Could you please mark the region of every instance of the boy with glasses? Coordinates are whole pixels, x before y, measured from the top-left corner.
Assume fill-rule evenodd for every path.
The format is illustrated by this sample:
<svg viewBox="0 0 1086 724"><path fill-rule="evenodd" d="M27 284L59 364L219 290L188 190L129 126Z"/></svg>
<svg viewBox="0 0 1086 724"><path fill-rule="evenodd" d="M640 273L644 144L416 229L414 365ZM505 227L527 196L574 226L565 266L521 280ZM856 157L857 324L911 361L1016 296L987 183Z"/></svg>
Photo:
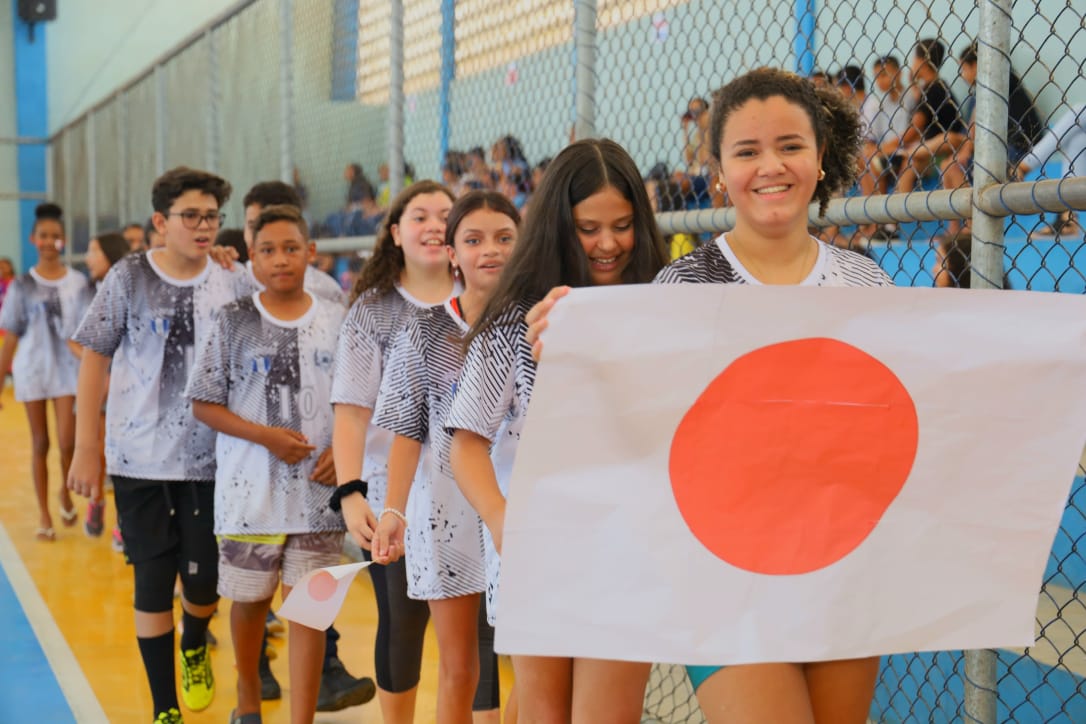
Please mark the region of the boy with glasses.
<svg viewBox="0 0 1086 724"><path fill-rule="evenodd" d="M156 724L182 722L175 689L173 597L174 581L180 575L183 628L181 639L182 699L191 711L206 709L214 697L214 681L206 645L207 625L217 603L218 549L213 532L215 433L194 418L184 391L196 348L204 342L221 307L254 289L243 270L227 270L207 259L222 221L220 209L232 190L226 180L206 172L178 166L156 180L152 188L153 227L164 239L164 248L127 256L115 265L100 288L73 340L84 347L78 384L76 446L68 483L75 492L91 497L99 495L98 411L108 382L105 446L107 469L114 482L116 504L125 547L134 572L136 637L152 695Z"/></svg>

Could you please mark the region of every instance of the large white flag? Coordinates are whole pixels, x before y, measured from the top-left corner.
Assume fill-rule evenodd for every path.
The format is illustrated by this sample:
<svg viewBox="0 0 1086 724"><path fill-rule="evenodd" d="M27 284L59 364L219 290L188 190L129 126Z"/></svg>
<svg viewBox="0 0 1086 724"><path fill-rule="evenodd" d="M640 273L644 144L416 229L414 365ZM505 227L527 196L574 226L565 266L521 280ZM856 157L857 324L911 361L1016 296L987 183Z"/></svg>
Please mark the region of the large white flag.
<svg viewBox="0 0 1086 724"><path fill-rule="evenodd" d="M910 651L1031 645L1042 574L1086 437L1086 297L1023 292L874 288L821 288L690 285L575 290L553 311L544 355L515 466L505 524L496 647L502 652L701 664L823 660Z"/></svg>

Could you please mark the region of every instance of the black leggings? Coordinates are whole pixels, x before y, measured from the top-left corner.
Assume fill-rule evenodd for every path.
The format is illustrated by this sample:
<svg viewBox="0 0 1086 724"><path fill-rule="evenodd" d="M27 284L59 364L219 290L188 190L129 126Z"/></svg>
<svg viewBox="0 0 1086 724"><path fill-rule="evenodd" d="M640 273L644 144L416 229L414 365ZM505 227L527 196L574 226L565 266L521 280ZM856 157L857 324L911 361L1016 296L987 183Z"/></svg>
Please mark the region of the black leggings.
<svg viewBox="0 0 1086 724"><path fill-rule="evenodd" d="M368 567L375 592L378 611L378 623L375 647L375 664L377 683L382 690L394 693L406 692L418 685L420 673L425 632L429 618L428 603L407 598L406 562L402 560L384 566L375 564ZM370 553L365 551L366 558L370 560Z"/></svg>
<svg viewBox="0 0 1086 724"><path fill-rule="evenodd" d="M378 624L375 648L375 664L377 683L382 690L394 693L406 692L418 685L419 681L425 632L429 619L428 603L407 597L407 577L405 560L394 563L386 565L371 565L368 569L374 586L378 611ZM500 688L497 657L493 650L494 630L486 621L485 604L480 600L479 640L480 676L473 705L475 711L485 711L500 708ZM370 556L368 551L364 554L369 561Z"/></svg>

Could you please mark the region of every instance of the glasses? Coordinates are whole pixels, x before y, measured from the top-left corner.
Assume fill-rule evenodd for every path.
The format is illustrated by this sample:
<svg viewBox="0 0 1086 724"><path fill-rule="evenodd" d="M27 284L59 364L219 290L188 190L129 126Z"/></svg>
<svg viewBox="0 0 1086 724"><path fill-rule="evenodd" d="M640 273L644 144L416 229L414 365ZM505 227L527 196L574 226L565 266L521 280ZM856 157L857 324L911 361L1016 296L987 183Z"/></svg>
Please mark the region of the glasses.
<svg viewBox="0 0 1086 724"><path fill-rule="evenodd" d="M181 212L169 212L164 216L177 216L181 218L184 227L191 230L195 230L199 228L201 222L206 222L209 229L219 228L226 216L219 212L212 212L207 214L203 214L194 210L186 210Z"/></svg>

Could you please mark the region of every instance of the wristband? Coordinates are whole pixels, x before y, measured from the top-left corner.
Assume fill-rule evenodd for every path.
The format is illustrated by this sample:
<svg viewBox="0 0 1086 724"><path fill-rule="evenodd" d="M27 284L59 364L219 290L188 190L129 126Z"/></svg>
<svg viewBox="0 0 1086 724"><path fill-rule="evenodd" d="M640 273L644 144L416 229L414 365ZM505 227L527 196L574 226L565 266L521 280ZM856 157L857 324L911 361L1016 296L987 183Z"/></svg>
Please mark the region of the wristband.
<svg viewBox="0 0 1086 724"><path fill-rule="evenodd" d="M390 514L399 519L403 523L406 529L408 521L404 513L394 508L386 507L382 511L378 519L383 518L386 514Z"/></svg>
<svg viewBox="0 0 1086 724"><path fill-rule="evenodd" d="M368 490L368 483L359 479L355 479L337 487L333 493L329 502L329 508L336 512L341 512L341 502L342 498L356 493L360 493L366 497Z"/></svg>

